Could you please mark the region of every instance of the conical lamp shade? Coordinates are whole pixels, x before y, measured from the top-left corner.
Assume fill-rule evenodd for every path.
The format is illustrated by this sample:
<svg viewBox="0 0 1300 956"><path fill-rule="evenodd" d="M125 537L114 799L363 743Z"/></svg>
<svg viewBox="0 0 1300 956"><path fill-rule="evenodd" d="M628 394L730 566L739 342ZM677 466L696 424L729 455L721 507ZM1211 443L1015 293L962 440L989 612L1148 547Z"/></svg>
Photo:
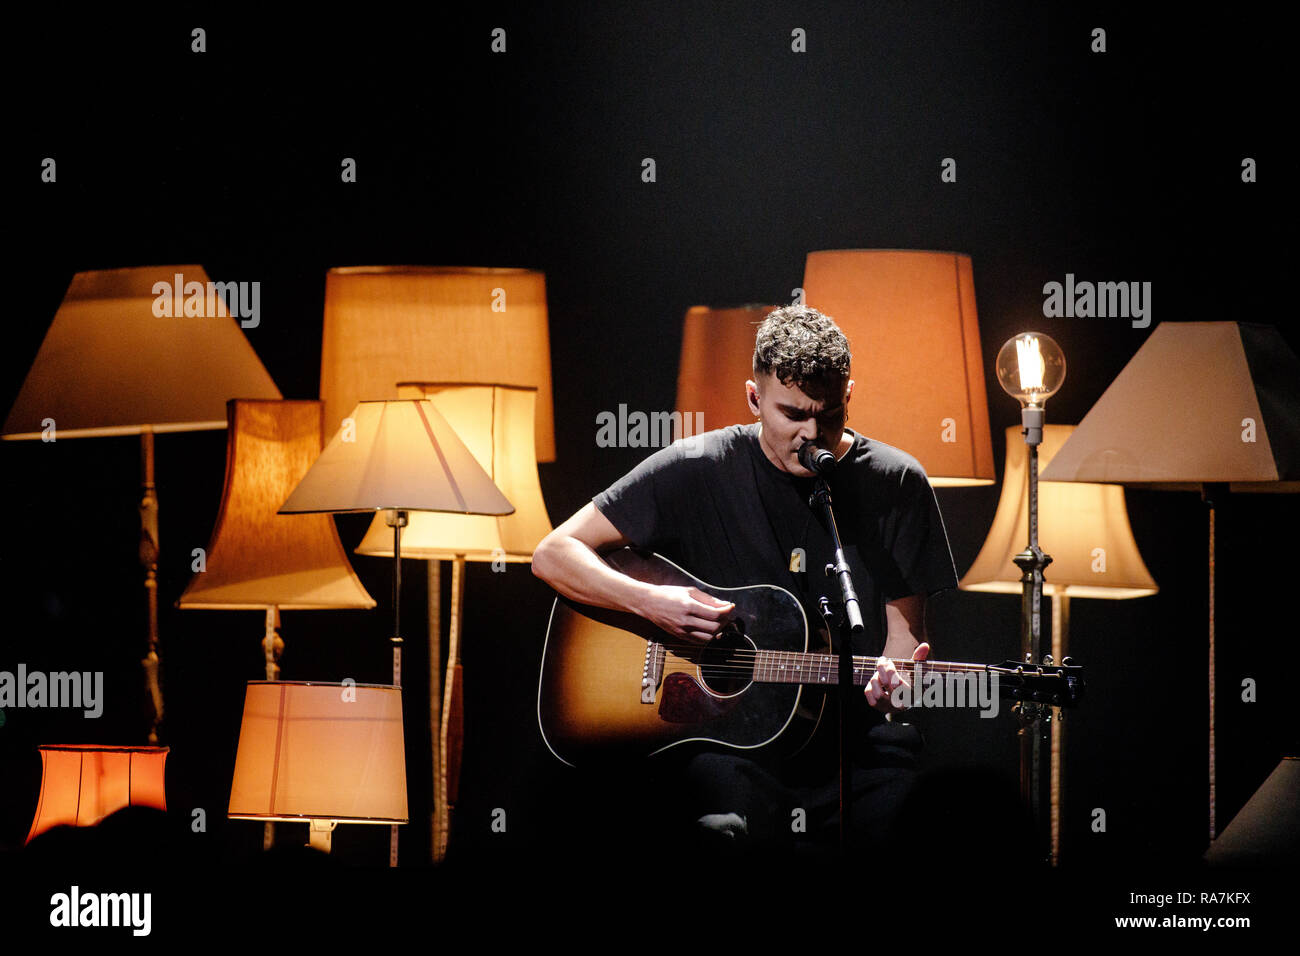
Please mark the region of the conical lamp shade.
<svg viewBox="0 0 1300 956"><path fill-rule="evenodd" d="M183 608L277 608L285 609L370 608L375 606L350 565L332 519L325 514L279 515L277 510L320 455L321 401L264 401L240 399L229 402L228 452L221 508L206 553L206 569L195 574L177 604Z"/></svg>
<svg viewBox="0 0 1300 956"><path fill-rule="evenodd" d="M1044 573L1044 589L1049 595L1066 586L1071 597L1123 599L1152 595L1158 590L1138 551L1127 515L1122 487L1114 485L1039 481L1039 546L1053 559ZM995 517L983 547L959 586L966 590L1021 594L1021 572L1011 558L1025 549L1028 541L1028 448L1017 425L1006 429L1007 453L1006 472ZM1039 451L1040 467L1051 461L1076 428L1071 425L1046 425Z"/></svg>
<svg viewBox="0 0 1300 956"><path fill-rule="evenodd" d="M184 302L193 294L202 298L204 310L218 306L219 297L207 298L208 276L199 265L182 265L76 273L4 425L4 438L40 438L46 420L53 419L57 438L195 430L223 428L226 424L225 403L232 397L280 399L280 393L254 351L235 317L228 314L185 315ZM164 295L171 315L159 316L154 308Z"/></svg>
<svg viewBox="0 0 1300 956"><path fill-rule="evenodd" d="M1282 865L1294 866L1300 859L1300 759L1285 756L1238 813L1224 831L1210 846L1205 855L1206 862L1215 866L1232 866L1236 867Z"/></svg>
<svg viewBox="0 0 1300 956"><path fill-rule="evenodd" d="M555 460L554 421L545 280L543 273L524 269L454 267L374 266L330 269L326 278L320 396L325 402L326 434L332 434L347 411L358 401L396 397L397 382L504 383L537 388L536 460Z"/></svg>
<svg viewBox="0 0 1300 956"><path fill-rule="evenodd" d="M853 353L852 374L856 383L849 409L851 428L915 455L935 486L991 484L995 476L971 259L956 253L901 250L832 250L808 254L804 283L806 303L832 317L848 337Z"/></svg>
<svg viewBox="0 0 1300 956"><path fill-rule="evenodd" d="M38 805L27 841L56 826L92 826L124 807L141 806L166 811L165 764L169 748L91 745L47 745L38 747L42 761L42 782Z"/></svg>
<svg viewBox="0 0 1300 956"><path fill-rule="evenodd" d="M494 385L428 385L399 386L401 397L429 397L490 477L515 507L514 513L500 517L413 511L400 539L403 557L450 560L458 556L475 561L529 562L539 541L552 530L542 496L535 459L533 423L536 389ZM356 552L361 554L392 557L394 533L382 516L376 516Z"/></svg>
<svg viewBox="0 0 1300 956"><path fill-rule="evenodd" d="M1041 473L1044 480L1111 482L1143 485L1162 490L1197 490L1205 483L1229 483L1232 491L1300 491L1300 361L1273 327L1230 322L1161 322L1091 409L1053 463Z"/></svg>
<svg viewBox="0 0 1300 956"><path fill-rule="evenodd" d="M512 513L513 507L429 400L361 401L280 509L279 514L322 512L359 512L377 510L434 511L498 515Z"/></svg>
<svg viewBox="0 0 1300 956"><path fill-rule="evenodd" d="M689 424L689 434L755 421L755 417L747 406L744 383L753 377L752 362L757 327L776 306L762 305L748 305L732 308L691 307L685 315L677 387L676 409ZM696 414L702 415L702 428L697 428Z"/></svg>

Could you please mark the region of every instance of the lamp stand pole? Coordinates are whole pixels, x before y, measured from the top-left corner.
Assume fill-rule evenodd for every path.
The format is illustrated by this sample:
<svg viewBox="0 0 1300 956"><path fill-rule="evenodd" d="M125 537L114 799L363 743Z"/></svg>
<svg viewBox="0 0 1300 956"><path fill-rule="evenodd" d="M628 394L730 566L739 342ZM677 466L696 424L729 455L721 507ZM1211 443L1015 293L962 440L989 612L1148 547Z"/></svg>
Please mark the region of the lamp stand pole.
<svg viewBox="0 0 1300 956"><path fill-rule="evenodd" d="M1063 708L1053 707L1051 711L1052 730L1051 751L1050 813L1051 817L1051 866L1058 866L1061 854L1061 823L1064 814L1066 727ZM1070 609L1070 597L1067 586L1057 585L1052 596L1052 663L1061 664L1068 655L1068 640Z"/></svg>
<svg viewBox="0 0 1300 956"><path fill-rule="evenodd" d="M389 639L392 645L392 682L395 687L401 688L402 639L400 635L401 556L400 551L400 542L401 528L409 523L409 515L405 510L387 511L386 518L387 522L394 530L394 573L393 596L394 618L393 636ZM389 867L396 867L398 863L399 826L395 824L390 827L390 850Z"/></svg>
<svg viewBox="0 0 1300 956"><path fill-rule="evenodd" d="M1038 540L1038 447L1042 440L1044 411L1041 406L1027 405L1022 408L1022 433L1028 446L1028 518L1029 542L1026 549L1012 558L1022 572L1021 660L1026 666L1041 663L1041 606L1044 570L1053 560L1041 550ZM1043 787L1051 773L1043 774L1044 726L1050 722L1050 708L1032 701L1019 701L1015 707L1019 723L1021 795L1032 816L1037 849L1050 856L1050 831L1048 818L1044 812Z"/></svg>
<svg viewBox="0 0 1300 956"><path fill-rule="evenodd" d="M462 671L459 648L463 613L465 557L458 554L452 561L451 603L449 621L448 659L444 683L440 733L441 765L437 802L442 843L440 847L435 847L435 859L441 860L446 853L450 824L450 811L457 798L463 739L463 694Z"/></svg>
<svg viewBox="0 0 1300 956"><path fill-rule="evenodd" d="M1216 509L1228 497L1229 487L1226 483L1205 483L1202 487L1202 499L1208 510L1208 748L1208 786L1209 840L1212 845L1217 837L1216 804L1216 643L1215 608L1216 576Z"/></svg>
<svg viewBox="0 0 1300 956"><path fill-rule="evenodd" d="M163 717L164 703L159 679L157 574L159 554L159 521L154 469L154 432L146 426L141 432L141 456L142 492L138 508L141 526L138 554L145 575L144 586L146 590L148 623L148 643L146 653L141 662L152 707L152 715L147 739L150 745L158 745L158 727Z"/></svg>

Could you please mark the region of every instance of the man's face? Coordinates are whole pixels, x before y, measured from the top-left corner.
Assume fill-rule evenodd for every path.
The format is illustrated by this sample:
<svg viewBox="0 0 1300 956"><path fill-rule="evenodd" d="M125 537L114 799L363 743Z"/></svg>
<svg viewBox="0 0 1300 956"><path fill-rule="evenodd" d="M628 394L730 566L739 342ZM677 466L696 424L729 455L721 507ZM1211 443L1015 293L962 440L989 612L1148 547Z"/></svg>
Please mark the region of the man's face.
<svg viewBox="0 0 1300 956"><path fill-rule="evenodd" d="M755 381L746 381L747 397L751 411L759 417L761 445L769 460L780 469L795 476L809 477L813 474L798 461L798 450L807 442L813 440L839 457L844 451L840 447L844 432L847 408L853 385L853 380L834 382L810 395L794 384L784 385L772 373L764 373Z"/></svg>

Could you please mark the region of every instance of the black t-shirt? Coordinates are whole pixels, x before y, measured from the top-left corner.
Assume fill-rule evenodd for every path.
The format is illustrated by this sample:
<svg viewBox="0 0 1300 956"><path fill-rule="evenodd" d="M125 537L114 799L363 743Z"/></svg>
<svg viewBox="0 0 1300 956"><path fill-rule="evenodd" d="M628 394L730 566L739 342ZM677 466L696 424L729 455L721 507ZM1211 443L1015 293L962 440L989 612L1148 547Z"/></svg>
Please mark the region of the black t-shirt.
<svg viewBox="0 0 1300 956"><path fill-rule="evenodd" d="M822 571L834 556L830 537L819 508L808 505L814 479L794 477L772 465L761 448L757 424L714 430L659 450L594 499L595 506L632 544L660 553L705 582L727 588L767 583L789 589L803 604L810 623L821 620L817 601L823 594L839 604L839 585ZM957 580L942 518L924 471L912 455L848 430L854 442L828 480L837 524L861 603L867 634L855 653L877 655L883 650L885 638L884 603L915 594L925 595L956 586ZM792 571L792 552L803 548L802 570Z"/></svg>

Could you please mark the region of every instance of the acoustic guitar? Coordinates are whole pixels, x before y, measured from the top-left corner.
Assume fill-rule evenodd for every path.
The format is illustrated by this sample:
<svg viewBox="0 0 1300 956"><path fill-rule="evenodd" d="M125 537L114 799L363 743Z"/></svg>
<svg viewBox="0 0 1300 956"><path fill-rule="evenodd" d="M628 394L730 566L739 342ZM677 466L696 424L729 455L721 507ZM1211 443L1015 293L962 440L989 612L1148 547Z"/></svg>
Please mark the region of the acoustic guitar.
<svg viewBox="0 0 1300 956"><path fill-rule="evenodd" d="M553 604L539 677L538 718L543 739L558 759L573 766L611 758L648 755L686 744L702 744L745 751L777 745L793 752L807 742L821 716L825 694L805 691L838 684L838 657L830 652L821 623L811 631L802 605L788 590L764 584L729 589L710 585L657 554L624 547L604 557L613 568L645 583L690 586L736 605L719 634L708 643L675 638L637 615L589 606L560 597ZM1067 661L1057 665L1031 665L1010 661L997 665L928 661L920 662L924 672L967 682L973 697L975 682L996 674L1000 697L1061 706L1074 706L1084 691L1082 668ZM874 673L880 658L854 656L853 683L865 687ZM895 660L896 666L915 678L917 661ZM819 647L809 646L816 633Z"/></svg>

